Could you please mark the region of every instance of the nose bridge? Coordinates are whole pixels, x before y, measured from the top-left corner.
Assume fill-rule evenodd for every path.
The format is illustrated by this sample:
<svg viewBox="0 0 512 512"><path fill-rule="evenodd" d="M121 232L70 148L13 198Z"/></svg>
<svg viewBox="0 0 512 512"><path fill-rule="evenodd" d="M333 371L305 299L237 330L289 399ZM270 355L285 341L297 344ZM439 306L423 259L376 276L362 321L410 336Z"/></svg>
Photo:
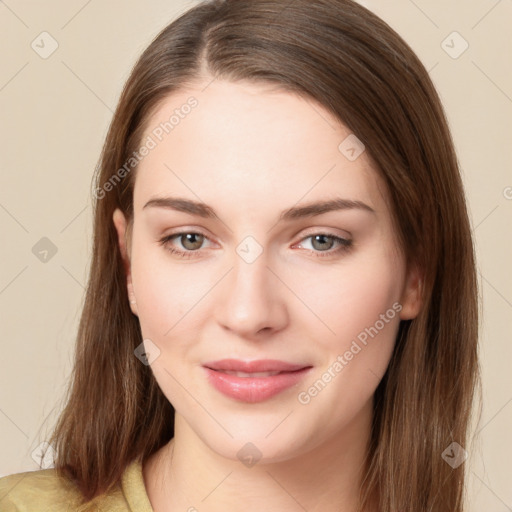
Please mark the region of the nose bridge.
<svg viewBox="0 0 512 512"><path fill-rule="evenodd" d="M233 259L233 291L244 294L255 292L258 294L265 293L271 273L268 268L269 262L269 254L268 250L264 250L262 246L251 237L247 237L236 247L236 254Z"/></svg>
<svg viewBox="0 0 512 512"><path fill-rule="evenodd" d="M236 248L231 261L232 270L227 277L217 309L218 321L228 328L241 334L255 333L266 327L277 328L285 319L286 315L280 294L281 290L273 273L268 267L271 263L269 253L254 237L246 236Z"/></svg>

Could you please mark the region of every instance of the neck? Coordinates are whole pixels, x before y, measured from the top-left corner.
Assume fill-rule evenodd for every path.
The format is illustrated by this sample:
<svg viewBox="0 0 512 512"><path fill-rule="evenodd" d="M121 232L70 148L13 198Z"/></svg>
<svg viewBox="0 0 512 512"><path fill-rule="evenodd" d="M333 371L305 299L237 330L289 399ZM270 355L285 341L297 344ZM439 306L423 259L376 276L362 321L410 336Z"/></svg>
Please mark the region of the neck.
<svg viewBox="0 0 512 512"><path fill-rule="evenodd" d="M271 463L257 463L250 467L219 455L208 447L195 433L180 415L176 414L175 437L149 459L143 470L148 495L155 512L169 512L179 510L194 512L205 510L216 512L240 509L240 502L246 512L260 511L263 505L266 510L322 512L358 512L359 493L369 439L372 413L370 401L346 428L331 439L325 440L314 449L288 460Z"/></svg>

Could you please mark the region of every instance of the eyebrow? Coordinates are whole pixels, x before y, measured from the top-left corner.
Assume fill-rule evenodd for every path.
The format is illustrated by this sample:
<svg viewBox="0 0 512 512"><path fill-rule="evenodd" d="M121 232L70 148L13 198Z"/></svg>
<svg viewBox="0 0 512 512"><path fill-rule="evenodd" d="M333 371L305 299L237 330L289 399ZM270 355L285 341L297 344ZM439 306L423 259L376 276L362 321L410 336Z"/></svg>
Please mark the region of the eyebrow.
<svg viewBox="0 0 512 512"><path fill-rule="evenodd" d="M303 218L312 217L332 211L358 209L375 214L375 210L362 201L339 198L335 199L313 202L300 206L295 206L283 211L280 215L279 221L288 221ZM143 209L150 208L161 208L170 209L194 215L205 218L218 218L214 209L205 203L194 201L189 199L173 197L152 198L144 205Z"/></svg>

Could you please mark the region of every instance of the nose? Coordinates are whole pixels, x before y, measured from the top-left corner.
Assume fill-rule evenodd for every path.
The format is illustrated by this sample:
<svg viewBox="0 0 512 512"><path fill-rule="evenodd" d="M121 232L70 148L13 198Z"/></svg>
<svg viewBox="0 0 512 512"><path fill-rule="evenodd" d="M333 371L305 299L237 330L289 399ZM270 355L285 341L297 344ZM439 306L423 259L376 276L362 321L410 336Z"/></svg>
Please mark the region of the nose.
<svg viewBox="0 0 512 512"><path fill-rule="evenodd" d="M286 288L277 275L276 271L270 268L266 252L265 251L253 261L246 260L237 253L234 254L232 268L223 281L221 291L217 295L216 320L223 328L243 337L249 338L280 330L288 323L288 312L285 302Z"/></svg>

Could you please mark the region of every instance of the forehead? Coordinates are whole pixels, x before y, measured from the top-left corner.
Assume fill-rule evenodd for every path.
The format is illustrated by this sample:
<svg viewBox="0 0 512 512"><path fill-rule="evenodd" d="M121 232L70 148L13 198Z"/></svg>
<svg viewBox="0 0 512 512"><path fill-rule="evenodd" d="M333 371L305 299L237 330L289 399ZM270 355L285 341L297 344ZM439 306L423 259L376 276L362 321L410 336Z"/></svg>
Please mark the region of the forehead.
<svg viewBox="0 0 512 512"><path fill-rule="evenodd" d="M264 85L214 80L211 84L203 84L173 93L164 99L147 122L143 142L151 140L152 148L139 164L136 175L134 198L135 211L140 210L148 199L156 194L188 197L226 208L238 206L247 209L280 206L287 207L302 201L339 196L361 200L371 204L377 209L383 209L382 185L365 151L355 160L346 151L348 145L354 144L354 136L347 127L314 100Z"/></svg>

